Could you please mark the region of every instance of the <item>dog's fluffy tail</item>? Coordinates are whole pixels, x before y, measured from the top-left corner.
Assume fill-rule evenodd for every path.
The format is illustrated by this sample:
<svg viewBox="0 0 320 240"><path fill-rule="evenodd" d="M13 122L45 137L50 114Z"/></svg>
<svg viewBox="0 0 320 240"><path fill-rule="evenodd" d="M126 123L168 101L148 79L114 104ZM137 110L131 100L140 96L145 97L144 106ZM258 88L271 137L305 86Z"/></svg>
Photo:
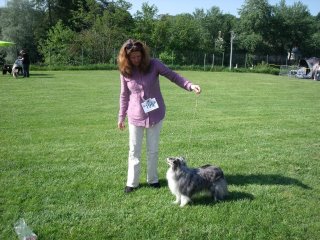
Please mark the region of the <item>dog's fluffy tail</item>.
<svg viewBox="0 0 320 240"><path fill-rule="evenodd" d="M228 195L228 189L226 180L223 178L220 179L214 183L212 191L211 191L213 196L215 200L215 201L219 201L225 199Z"/></svg>

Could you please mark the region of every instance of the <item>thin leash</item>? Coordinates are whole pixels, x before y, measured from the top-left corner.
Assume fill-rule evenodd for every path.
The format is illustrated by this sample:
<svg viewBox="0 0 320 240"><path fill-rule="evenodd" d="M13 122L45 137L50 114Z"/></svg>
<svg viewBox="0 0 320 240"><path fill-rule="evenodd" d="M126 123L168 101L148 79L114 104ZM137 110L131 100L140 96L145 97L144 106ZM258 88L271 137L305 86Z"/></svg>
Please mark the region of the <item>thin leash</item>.
<svg viewBox="0 0 320 240"><path fill-rule="evenodd" d="M186 155L186 159L190 164L190 160L188 159L191 145L191 141L193 132L193 128L195 124L192 123L195 122L196 114L197 113L198 101L199 95L196 95L195 104L195 106L193 110L193 116L191 120L191 123L189 127L190 131L189 129L189 139L187 147Z"/></svg>

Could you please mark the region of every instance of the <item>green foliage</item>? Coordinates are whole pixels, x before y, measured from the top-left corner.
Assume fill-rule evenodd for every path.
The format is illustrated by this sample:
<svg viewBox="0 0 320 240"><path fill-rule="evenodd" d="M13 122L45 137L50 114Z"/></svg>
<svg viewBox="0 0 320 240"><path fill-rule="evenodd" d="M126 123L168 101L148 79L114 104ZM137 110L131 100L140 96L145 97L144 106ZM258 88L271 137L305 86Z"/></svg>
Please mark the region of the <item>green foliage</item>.
<svg viewBox="0 0 320 240"><path fill-rule="evenodd" d="M199 32L199 28L197 24L194 20L191 14L180 14L176 16L174 17L176 18L170 18L171 23L170 24L171 27L168 29L169 35L169 39L167 39L166 44L167 45L169 49L173 49L178 52L182 53L187 50L191 51L197 49L197 43L199 42L200 38Z"/></svg>
<svg viewBox="0 0 320 240"><path fill-rule="evenodd" d="M53 71L75 70L73 71L80 70L117 70L118 66L112 63L107 64L97 64L75 65L42 65L44 64L38 65L31 65L31 71L48 71L55 70ZM187 71L199 71L222 72L228 72L230 71L229 67L218 66L216 65L212 67L207 65L204 69L204 65L175 65L174 62L172 64L172 58L169 54L165 53L162 56L164 57L160 59L165 62L170 68L174 70ZM232 72L251 73L262 73L266 74L279 75L279 66L270 65L265 63L261 63L263 64L259 64L253 68L234 68L231 70Z"/></svg>
<svg viewBox="0 0 320 240"><path fill-rule="evenodd" d="M84 29L76 36L75 44L73 46L74 50L77 50L79 58L81 53L81 60L79 59L78 64L84 64L107 63L113 62L116 58L115 49L119 49L122 44L128 37L130 33L129 32L133 27L133 20L131 16L127 11L130 5L124 4L121 0L116 3L109 3L101 16L96 16L92 28Z"/></svg>
<svg viewBox="0 0 320 240"><path fill-rule="evenodd" d="M75 10L71 11L72 15L71 17L71 21L70 21L76 32L79 32L87 30L92 28L97 18L97 17L101 17L103 14L103 8L98 4L96 0L87 0L85 1L78 1L77 3L77 7Z"/></svg>
<svg viewBox="0 0 320 240"><path fill-rule="evenodd" d="M159 55L159 59L166 64L169 64L173 65L171 64L175 63L176 57L174 53L175 52L165 52L167 51L160 53Z"/></svg>
<svg viewBox="0 0 320 240"><path fill-rule="evenodd" d="M261 45L264 41L261 35L253 32L251 33L241 33L238 38L239 38L239 42L241 43L241 48L245 49L251 54L252 54L258 50L261 46Z"/></svg>
<svg viewBox="0 0 320 240"><path fill-rule="evenodd" d="M178 72L183 76L202 86L203 93L199 96L183 90L164 78L159 79L168 111L162 128L159 157L159 173L162 189L150 189L146 183L146 151L142 155L141 187L129 196L123 193L126 179L128 146L128 130L120 131L116 128L119 96L119 71L32 71L29 79L14 79L8 75L0 77L0 180L1 184L0 199L0 239L17 239L12 225L20 218L24 218L40 239L194 239L299 239L304 240L319 239L319 180L320 158L319 152L320 116L319 82L261 74L196 72ZM225 201L214 203L208 196L201 194L195 197L192 205L182 208L172 204L174 199L167 186L165 175L168 168L165 157L186 155L189 166L196 167L211 163L221 166L229 183L230 197Z"/></svg>
<svg viewBox="0 0 320 240"><path fill-rule="evenodd" d="M42 13L32 7L34 5L27 0L12 0L8 2L8 8L1 9L0 16L0 24L1 40L5 39L6 40L11 41L15 43L15 47L7 48L6 61L9 63L13 63L16 59L18 54L21 49L25 49L29 51L30 59L32 60L37 58L37 38L43 35L43 29L41 25L43 18Z"/></svg>
<svg viewBox="0 0 320 240"><path fill-rule="evenodd" d="M203 9L197 9L194 14L194 19L198 22L199 34L200 40L197 46L202 50L208 52L221 53L225 51L229 50L229 46L225 43L230 40L229 33L235 25L234 21L236 18L227 14L223 14L218 7L212 7L205 12ZM213 38L215 42L213 50L213 48Z"/></svg>
<svg viewBox="0 0 320 240"><path fill-rule="evenodd" d="M76 71L83 70L116 70L118 69L117 65L113 64L88 64L86 65L31 65L31 71L53 71L51 70L57 71L72 70Z"/></svg>
<svg viewBox="0 0 320 240"><path fill-rule="evenodd" d="M269 32L271 20L271 7L267 0L246 0L239 12L240 16L240 21L238 26L237 24L237 32L239 33L240 47L244 49L250 53L260 52L261 53L267 53L270 51L267 40L265 39L269 36Z"/></svg>
<svg viewBox="0 0 320 240"><path fill-rule="evenodd" d="M148 44L152 43L153 41L153 32L155 28L155 20L157 17L158 8L154 5L149 6L149 4L147 3L143 3L142 6L142 12L138 11L135 15L135 27L133 33L135 39L139 39L144 42Z"/></svg>
<svg viewBox="0 0 320 240"><path fill-rule="evenodd" d="M312 32L312 27L314 23L306 6L299 2L295 3L291 6L286 6L284 0L282 0L279 5L275 8L274 13L274 20L279 27L281 26L281 31L276 33L276 29L272 29L271 40L274 44L280 44L280 48L282 48L291 53L293 48L299 46L303 51L304 47L302 46L307 46L307 43L314 32Z"/></svg>
<svg viewBox="0 0 320 240"><path fill-rule="evenodd" d="M128 38L135 38L144 41L158 55L163 52L176 52L175 64L186 65L198 65L203 61L203 57L189 58L190 52L195 52L203 54L218 54L230 52L230 37L231 30L237 34L233 45L234 53L241 54L286 56L294 48L298 46L304 57L320 55L319 33L320 25L319 16L311 16L307 6L300 2L288 6L284 0L274 6L269 4L267 0L246 0L240 9L238 18L229 14L224 14L218 7L214 6L206 10L197 8L192 14L179 14L175 16L165 15L158 15L158 10L156 6L143 3L141 9L132 15L129 11L132 4L123 0L112 1L78 0L71 1L55 0L8 0L8 8L0 9L0 30L2 39L17 42L17 49L6 50L11 63L15 58L18 49L25 48L29 50L32 62L50 62L46 42L53 28L61 24L73 32L72 43L68 45L64 44L63 54L69 54L69 56L58 56L54 53L55 60L72 65L79 65L109 63L114 63L119 49Z"/></svg>
<svg viewBox="0 0 320 240"><path fill-rule="evenodd" d="M7 54L5 50L4 49L0 49L0 65L2 65L6 63L5 58Z"/></svg>
<svg viewBox="0 0 320 240"><path fill-rule="evenodd" d="M55 25L58 21L62 21L63 25L67 25L73 28L76 26L70 26L73 22L73 16L76 11L85 5L87 8L92 2L92 0L75 0L71 1L59 0L30 0L30 2L34 3L36 9L38 9L46 14L46 21L41 23L47 27L45 28L49 29Z"/></svg>
<svg viewBox="0 0 320 240"><path fill-rule="evenodd" d="M313 18L312 20L311 29L310 28L311 34L310 32L311 37L307 40L307 45L304 49L304 51L308 51L309 54L313 56L320 56L320 48L319 50L320 42L320 13L319 11L318 17Z"/></svg>
<svg viewBox="0 0 320 240"><path fill-rule="evenodd" d="M240 71L245 72L262 73L266 74L279 75L279 66L272 66L263 62L257 65L252 69L233 69L233 71L238 72Z"/></svg>
<svg viewBox="0 0 320 240"><path fill-rule="evenodd" d="M48 37L46 40L44 40L40 46L40 51L43 55L45 59L45 63L55 65L65 65L72 64L73 60L72 52L70 47L74 41L75 37L75 33L69 28L62 23L62 21L58 21L56 25L49 30Z"/></svg>

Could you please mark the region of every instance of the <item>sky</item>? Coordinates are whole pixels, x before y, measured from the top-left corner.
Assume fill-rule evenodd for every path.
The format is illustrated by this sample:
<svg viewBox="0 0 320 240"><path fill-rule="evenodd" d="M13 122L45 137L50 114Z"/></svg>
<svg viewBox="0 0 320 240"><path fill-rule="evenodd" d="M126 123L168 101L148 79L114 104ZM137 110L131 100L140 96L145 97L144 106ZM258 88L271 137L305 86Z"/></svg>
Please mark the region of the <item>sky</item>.
<svg viewBox="0 0 320 240"><path fill-rule="evenodd" d="M243 4L245 0L125 0L133 5L130 11L133 15L136 11L141 10L142 3L147 2L151 5L155 5L158 9L158 14L165 14L176 15L182 13L193 13L196 8L207 10L214 6L219 7L222 12L226 14L228 13L238 17L238 10ZM300 0L303 4L308 6L310 13L315 16L320 12L320 7L319 0ZM269 4L274 5L278 4L281 0L268 0ZM299 0L286 0L286 5L292 5ZM0 0L0 7L3 7L8 0Z"/></svg>
<svg viewBox="0 0 320 240"><path fill-rule="evenodd" d="M174 15L182 13L193 13L196 8L207 10L214 6L219 7L221 11L225 14L229 13L235 16L239 16L238 11L241 7L244 4L245 0L125 0L133 5L130 11L133 15L137 10L141 11L142 3L147 2L151 5L155 5L158 9L158 14L167 14ZM308 6L310 13L315 16L320 12L320 7L319 0L300 0L303 4ZM269 5L274 5L278 4L281 0L269 0ZM286 5L293 5L294 2L298 2L298 0L286 0Z"/></svg>

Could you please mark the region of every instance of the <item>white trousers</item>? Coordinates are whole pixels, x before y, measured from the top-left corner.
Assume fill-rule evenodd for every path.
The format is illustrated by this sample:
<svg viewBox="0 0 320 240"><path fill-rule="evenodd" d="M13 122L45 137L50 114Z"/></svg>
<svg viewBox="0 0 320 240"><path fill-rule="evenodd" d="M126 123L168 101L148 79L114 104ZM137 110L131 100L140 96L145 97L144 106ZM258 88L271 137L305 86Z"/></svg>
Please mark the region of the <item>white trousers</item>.
<svg viewBox="0 0 320 240"><path fill-rule="evenodd" d="M150 184L159 182L158 175L158 169L157 171L158 163L158 151L160 132L162 125L162 121L161 121L154 126L149 128L139 127L133 125L129 123L129 150L128 165L127 186L132 187L138 187L139 183L141 163L140 164L141 156L142 144L143 140L144 132L146 132L146 137L147 159L147 182Z"/></svg>

